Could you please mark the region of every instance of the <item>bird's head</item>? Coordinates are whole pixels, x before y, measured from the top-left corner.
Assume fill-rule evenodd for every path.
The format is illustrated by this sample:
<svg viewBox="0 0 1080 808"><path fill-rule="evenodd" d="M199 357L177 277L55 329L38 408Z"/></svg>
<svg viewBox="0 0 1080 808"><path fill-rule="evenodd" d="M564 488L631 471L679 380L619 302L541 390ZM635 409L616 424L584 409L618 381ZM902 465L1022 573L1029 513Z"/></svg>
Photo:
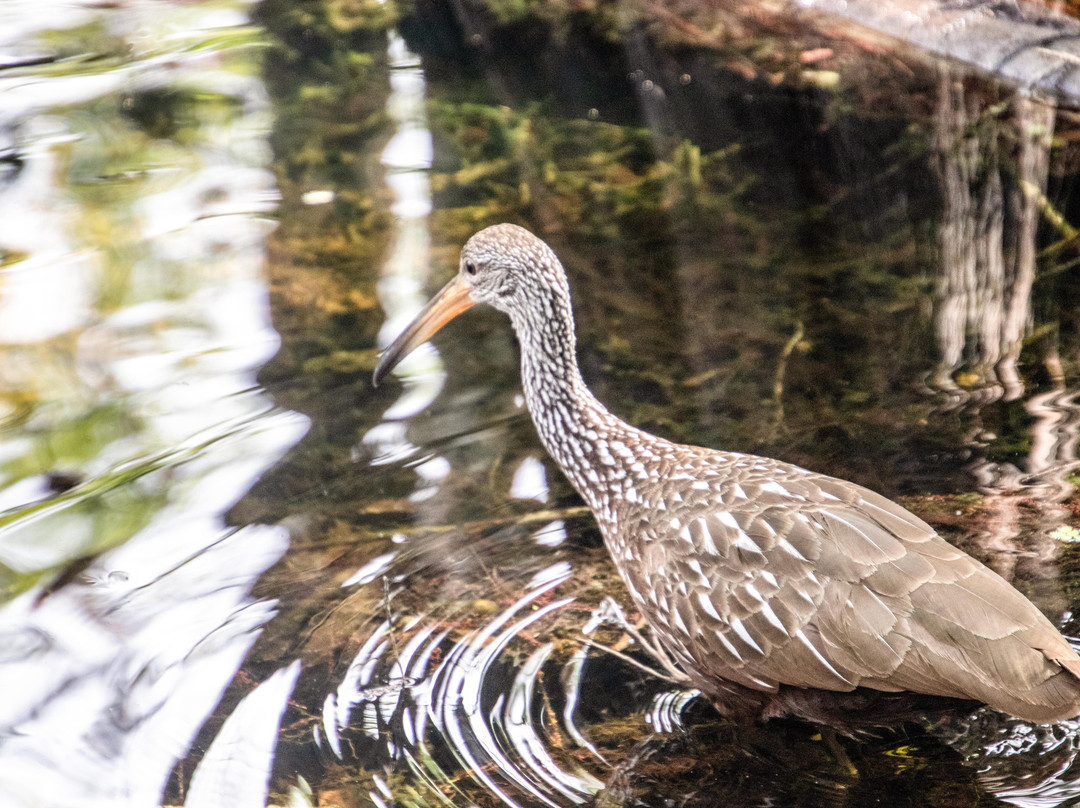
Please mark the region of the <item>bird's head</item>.
<svg viewBox="0 0 1080 808"><path fill-rule="evenodd" d="M486 303L510 315L516 326L533 314L552 318L552 300L569 299L567 281L560 262L547 244L524 228L511 224L498 224L474 234L462 248L458 273L418 314L410 324L382 354L374 372L373 382L378 385L401 360L431 337L448 322L478 303Z"/></svg>

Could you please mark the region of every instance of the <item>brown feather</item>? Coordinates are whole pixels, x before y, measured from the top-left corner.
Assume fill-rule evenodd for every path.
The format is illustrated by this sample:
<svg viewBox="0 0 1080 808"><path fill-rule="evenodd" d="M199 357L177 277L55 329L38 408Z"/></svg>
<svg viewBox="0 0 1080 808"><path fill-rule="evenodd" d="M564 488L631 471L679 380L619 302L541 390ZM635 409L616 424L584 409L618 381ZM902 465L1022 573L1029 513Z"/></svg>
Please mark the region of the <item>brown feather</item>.
<svg viewBox="0 0 1080 808"><path fill-rule="evenodd" d="M768 716L801 710L820 718L842 702L869 705L868 692L901 690L980 701L1023 718L1044 722L1080 714L1080 659L1052 624L1002 578L938 537L926 523L874 492L775 460L674 444L643 432L616 418L588 391L578 370L568 282L553 250L521 227L503 224L476 233L462 249L461 271L387 350L374 373L377 382L412 348L474 302L487 302L509 315L520 340L524 394L542 442L595 514L607 546L639 609L695 682L716 704Z"/></svg>
<svg viewBox="0 0 1080 808"><path fill-rule="evenodd" d="M680 491L681 504L668 500L666 512L693 514L680 544L667 544L664 531L651 526L650 546L664 546L667 565L678 563L680 575L652 579L658 599L668 599L698 637L663 628L658 632L666 644L678 646L694 680L706 693L726 691L715 679L732 681L758 691L781 692L784 686L842 691L866 687L886 691L908 690L943 697L978 700L1033 721L1059 719L1080 713L1080 658L1040 612L1002 578L943 540L923 521L870 491L770 460L768 482L738 481L743 498L725 493L713 507L694 489ZM690 479L709 479L709 452L695 450L699 465Z"/></svg>

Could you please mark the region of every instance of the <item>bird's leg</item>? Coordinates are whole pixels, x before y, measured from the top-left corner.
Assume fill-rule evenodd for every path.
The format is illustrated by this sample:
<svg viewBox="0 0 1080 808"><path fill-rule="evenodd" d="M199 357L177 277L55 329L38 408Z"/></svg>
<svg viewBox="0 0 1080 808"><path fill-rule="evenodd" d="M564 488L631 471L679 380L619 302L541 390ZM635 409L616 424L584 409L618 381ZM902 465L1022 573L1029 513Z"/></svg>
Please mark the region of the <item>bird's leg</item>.
<svg viewBox="0 0 1080 808"><path fill-rule="evenodd" d="M582 629L584 634L589 634L602 623L609 623L620 628L634 641L656 662L660 665L664 672L656 671L613 648L604 646L591 640L586 640L589 645L605 651L660 678L666 679L679 686L691 686L690 680L662 646L647 639L630 623L620 605L612 597L606 597L594 612L592 617Z"/></svg>
<svg viewBox="0 0 1080 808"><path fill-rule="evenodd" d="M820 736L827 749L831 752L838 765L845 769L847 774L854 778L859 778L859 771L839 741L836 732L832 727L822 726L820 729Z"/></svg>

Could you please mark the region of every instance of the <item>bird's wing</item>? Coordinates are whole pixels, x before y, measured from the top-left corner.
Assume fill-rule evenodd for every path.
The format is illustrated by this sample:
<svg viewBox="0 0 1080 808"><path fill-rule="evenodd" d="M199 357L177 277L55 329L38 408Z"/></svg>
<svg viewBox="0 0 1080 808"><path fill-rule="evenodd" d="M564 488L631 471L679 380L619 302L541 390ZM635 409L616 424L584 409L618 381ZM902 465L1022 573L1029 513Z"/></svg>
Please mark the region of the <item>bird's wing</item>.
<svg viewBox="0 0 1080 808"><path fill-rule="evenodd" d="M684 655L699 659L731 680L768 691L780 684L845 691L861 685L889 691L909 690L937 695L979 699L1024 716L1007 699L1035 702L1046 700L1040 689L1058 688L1060 699L1078 701L1080 658L1043 615L1013 587L983 565L940 538L926 523L872 491L792 467L786 476L773 467L767 481L742 480L707 507L688 507L686 524L671 523L675 536L657 590L657 598L668 602L659 615L676 641L685 639ZM1072 672L1061 679L1062 665Z"/></svg>

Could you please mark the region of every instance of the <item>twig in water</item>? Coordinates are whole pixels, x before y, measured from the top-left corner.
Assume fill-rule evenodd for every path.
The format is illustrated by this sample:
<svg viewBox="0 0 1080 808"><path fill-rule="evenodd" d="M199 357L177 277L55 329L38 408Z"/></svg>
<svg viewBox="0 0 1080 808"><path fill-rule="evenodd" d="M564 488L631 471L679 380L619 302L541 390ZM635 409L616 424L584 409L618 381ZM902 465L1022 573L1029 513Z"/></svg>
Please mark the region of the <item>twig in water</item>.
<svg viewBox="0 0 1080 808"><path fill-rule="evenodd" d="M785 345L780 354L773 384L773 393L774 409L773 424L769 440L773 440L782 426L784 415L783 399L784 379L789 358L797 345L803 338L805 333L802 321L796 321L795 331Z"/></svg>

